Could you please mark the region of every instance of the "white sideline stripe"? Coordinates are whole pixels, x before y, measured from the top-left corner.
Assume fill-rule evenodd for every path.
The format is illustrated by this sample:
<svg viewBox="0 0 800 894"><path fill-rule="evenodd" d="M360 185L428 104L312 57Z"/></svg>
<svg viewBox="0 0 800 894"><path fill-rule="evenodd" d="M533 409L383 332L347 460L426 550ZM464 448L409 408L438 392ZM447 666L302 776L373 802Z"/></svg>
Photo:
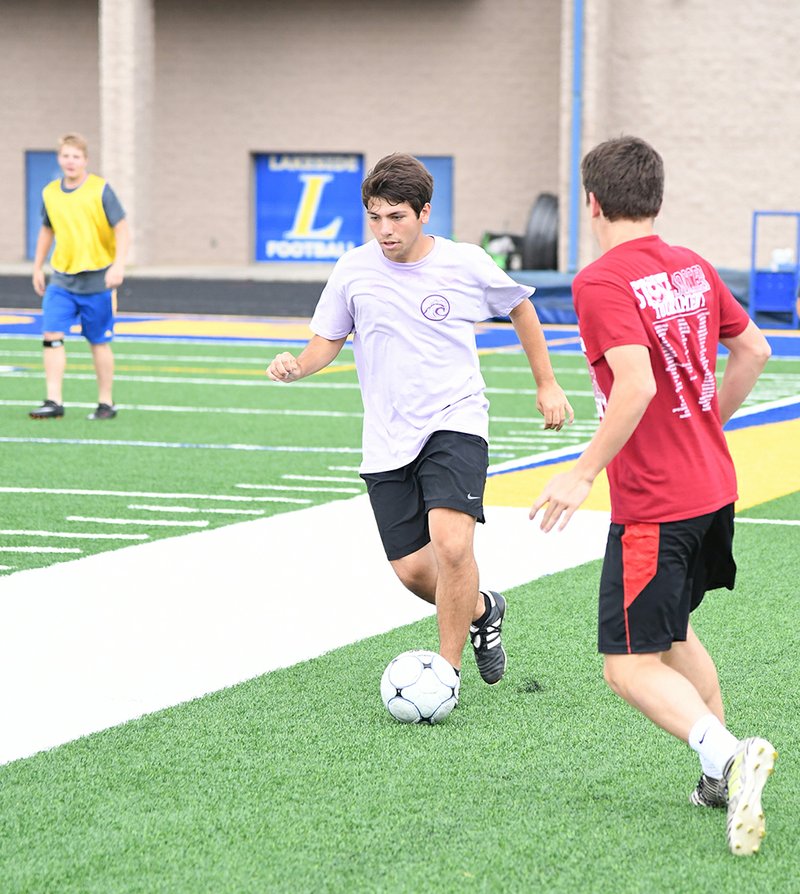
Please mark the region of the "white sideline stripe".
<svg viewBox="0 0 800 894"><path fill-rule="evenodd" d="M84 551L79 548L45 547L23 546L14 547L10 546L0 546L0 552L13 553L27 553L36 554L40 553L57 554L65 553L66 554L79 554Z"/></svg>
<svg viewBox="0 0 800 894"><path fill-rule="evenodd" d="M772 519L752 518L736 516L735 519L735 523L756 524L788 526L800 526L800 520L788 520Z"/></svg>
<svg viewBox="0 0 800 894"><path fill-rule="evenodd" d="M1 564L0 565L0 570L9 570L16 566L12 566Z"/></svg>
<svg viewBox="0 0 800 894"><path fill-rule="evenodd" d="M0 535L5 536L44 537L50 537L68 539L107 539L130 540L145 540L149 539L149 535L145 533L135 534L118 534L58 532L34 530L10 529L0 530Z"/></svg>
<svg viewBox="0 0 800 894"><path fill-rule="evenodd" d="M328 471L336 471L359 472L359 466L328 466Z"/></svg>
<svg viewBox="0 0 800 894"><path fill-rule="evenodd" d="M266 496L214 495L194 493L144 492L62 488L39 488L0 486L0 493L27 493L61 495L133 497L152 499L197 499L217 501L246 502L275 502L308 505L313 501L303 498L289 498Z"/></svg>
<svg viewBox="0 0 800 894"><path fill-rule="evenodd" d="M206 508L200 508L180 506L159 506L139 504L129 504L127 508L132 510L141 511L186 513L209 513L229 515L261 516L265 514L265 510L261 510Z"/></svg>
<svg viewBox="0 0 800 894"><path fill-rule="evenodd" d="M160 526L203 528L209 525L208 520L181 521L175 520L149 519L129 519L75 516L67 516L66 520L71 521L115 525Z"/></svg>
<svg viewBox="0 0 800 894"><path fill-rule="evenodd" d="M544 452L540 452L529 456L516 458L503 463L494 464L489 466L488 473L493 474L521 469L530 466L534 463L540 465L548 461L557 461L575 456L584 451L590 442L586 441Z"/></svg>
<svg viewBox="0 0 800 894"><path fill-rule="evenodd" d="M355 498L107 552L44 568L21 571L0 577L0 678L8 683L0 688L0 763L8 762L324 653L431 615L434 609L406 592L385 559L366 494ZM609 515L579 510L566 530L545 535L527 517L526 509L487 506L487 524L477 526L476 551L485 586L505 590L539 577L603 556ZM385 664L393 655L379 656L374 669L375 691L364 698L377 698L377 684ZM409 632L408 648L417 645Z"/></svg>
<svg viewBox="0 0 800 894"><path fill-rule="evenodd" d="M332 453L361 454L361 447L352 448L279 446L248 444L219 444L167 442L154 442L134 440L93 439L71 438L40 438L0 437L0 443L44 444L48 445L65 444L103 446L128 446L152 448L230 450L262 452L315 453Z"/></svg>
<svg viewBox="0 0 800 894"><path fill-rule="evenodd" d="M297 491L302 492L325 493L358 494L363 493L363 488L329 487L313 487L282 485L254 484L248 483L239 483L234 486L241 489L260 490Z"/></svg>
<svg viewBox="0 0 800 894"><path fill-rule="evenodd" d="M758 403L741 408L734 413L732 418L739 418L771 410L795 405L800 403L800 394L778 399L765 403Z"/></svg>

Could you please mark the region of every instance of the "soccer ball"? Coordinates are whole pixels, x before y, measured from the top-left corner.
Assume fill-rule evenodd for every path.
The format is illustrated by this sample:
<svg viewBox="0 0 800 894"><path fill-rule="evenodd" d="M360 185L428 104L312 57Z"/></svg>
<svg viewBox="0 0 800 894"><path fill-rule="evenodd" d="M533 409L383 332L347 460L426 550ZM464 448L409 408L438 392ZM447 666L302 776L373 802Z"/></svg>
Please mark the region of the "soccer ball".
<svg viewBox="0 0 800 894"><path fill-rule="evenodd" d="M400 722L433 724L442 721L458 703L460 679L454 668L440 654L426 650L411 650L396 656L387 666L382 676L380 688L383 701L390 714Z"/></svg>

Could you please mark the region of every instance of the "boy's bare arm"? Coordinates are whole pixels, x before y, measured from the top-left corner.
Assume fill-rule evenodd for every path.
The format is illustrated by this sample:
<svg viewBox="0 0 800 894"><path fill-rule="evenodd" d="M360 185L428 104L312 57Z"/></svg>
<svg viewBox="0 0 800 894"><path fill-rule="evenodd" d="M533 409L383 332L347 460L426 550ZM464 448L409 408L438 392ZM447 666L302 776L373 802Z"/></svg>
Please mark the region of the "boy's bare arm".
<svg viewBox="0 0 800 894"><path fill-rule="evenodd" d="M524 300L512 309L509 315L518 337L527 357L537 385L537 408L545 419L545 429L560 430L567 420L570 424L574 419L574 412L563 390L555 378L543 330L534 307L529 300Z"/></svg>
<svg viewBox="0 0 800 894"><path fill-rule="evenodd" d="M312 375L332 362L338 354L346 341L346 337L335 340L326 339L315 334L297 358L287 351L275 356L265 372L272 381L288 383Z"/></svg>
<svg viewBox="0 0 800 894"><path fill-rule="evenodd" d="M765 337L751 319L744 331L734 338L721 339L721 343L728 349L730 353L718 392L718 401L721 420L723 425L730 419L749 394L765 366L771 354L771 349Z"/></svg>

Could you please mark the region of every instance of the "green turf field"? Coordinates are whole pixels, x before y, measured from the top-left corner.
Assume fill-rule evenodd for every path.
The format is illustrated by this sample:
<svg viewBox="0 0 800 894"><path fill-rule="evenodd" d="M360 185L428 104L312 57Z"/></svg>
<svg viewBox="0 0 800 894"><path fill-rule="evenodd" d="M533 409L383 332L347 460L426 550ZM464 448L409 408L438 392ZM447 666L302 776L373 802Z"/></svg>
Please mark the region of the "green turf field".
<svg viewBox="0 0 800 894"><path fill-rule="evenodd" d="M115 396L120 416L107 422L90 422L85 418L96 403L96 386L88 347L80 339L69 339L65 399L68 414L61 420L30 421L26 413L40 402L43 391L40 342L34 338L0 338L0 365L3 388L0 400L0 495L3 507L0 541L0 574L47 565L149 539L167 537L352 496L365 490L356 472L360 455L361 404L349 345L329 370L307 381L286 386L267 382L263 369L280 346L245 343L215 343L156 340L119 340L115 345L116 369ZM582 355L555 354L555 370L576 411L576 423L559 433L543 431L535 406L532 378L522 353L498 352L483 355L483 367L491 404L492 463L587 442L596 426L594 402ZM800 363L774 358L748 403L768 402L800 392Z"/></svg>
<svg viewBox="0 0 800 894"><path fill-rule="evenodd" d="M43 386L41 351L34 339L0 339L0 366L12 367L3 377L3 396L0 400L0 492L4 507L0 548L81 549L82 553L36 552L3 553L6 572L42 566L149 538L173 536L203 527L225 525L259 514L269 515L366 492L356 470L360 460L361 403L349 345L330 370L309 380L287 386L270 383L264 374L266 363L281 348L270 345L119 341L116 345L115 399L121 411L116 419L97 423L85 418L97 399L89 349L80 340L69 341L65 392L66 416L59 420L30 421L26 412L40 402ZM564 433L544 432L535 407L532 378L522 354L490 354L486 364L493 415L493 462L586 441L595 427L588 379L581 357L565 355L560 370L565 387L572 390L579 420ZM101 535L101 539L73 537L69 534Z"/></svg>
<svg viewBox="0 0 800 894"><path fill-rule="evenodd" d="M737 527L738 588L711 593L695 617L696 628L718 662L732 732L767 735L781 754L765 796L768 835L760 855L746 860L727 854L724 813L690 807L688 797L699 771L695 753L653 727L605 688L595 647L596 562L511 590L505 638L510 672L497 688L482 686L470 659L465 664L461 704L440 727L405 727L392 721L379 701L378 686L386 655L437 644L433 618L0 768L0 892L112 893L433 892L791 892L800 890L796 827L800 809L798 746L800 526L747 524ZM361 487L319 478L357 479L360 403L347 353L341 368L304 385L271 386L263 382L263 365L276 349L255 345L117 342L119 418L104 424L84 420L94 401L93 373L79 343L71 341L66 419L34 424L25 414L41 397L40 355L34 340L2 339L0 364L18 370L3 377L0 481L4 529L30 533L1 534L2 546L62 545L89 553L135 542L34 535L30 532L175 536L194 530L144 525L147 518L229 524L251 517L203 513L211 507L273 513L354 495L349 491L297 489ZM581 442L592 434L593 402L581 357L557 354L553 361L581 419L572 432L545 435L531 418L530 377L519 354L489 354L482 358L492 404L493 462ZM798 362L774 359L751 402L758 403L798 393ZM748 518L800 521L800 494L748 509ZM0 553L6 573L74 558L78 553ZM305 503L258 501L262 497L310 501ZM240 484L270 485L275 490L248 490ZM117 519L119 523L76 521L70 518Z"/></svg>

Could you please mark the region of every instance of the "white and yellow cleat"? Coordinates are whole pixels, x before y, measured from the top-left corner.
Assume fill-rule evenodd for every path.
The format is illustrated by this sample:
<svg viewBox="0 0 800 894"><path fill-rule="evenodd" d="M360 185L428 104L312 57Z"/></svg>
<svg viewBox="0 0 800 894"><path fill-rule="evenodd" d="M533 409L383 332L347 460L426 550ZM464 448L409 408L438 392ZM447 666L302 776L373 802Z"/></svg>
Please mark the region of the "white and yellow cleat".
<svg viewBox="0 0 800 894"><path fill-rule="evenodd" d="M762 738L753 737L740 741L725 773L728 795L727 818L727 836L729 848L734 855L748 856L757 853L765 833L765 822L761 799L762 791L773 770L777 753L771 743Z"/></svg>

